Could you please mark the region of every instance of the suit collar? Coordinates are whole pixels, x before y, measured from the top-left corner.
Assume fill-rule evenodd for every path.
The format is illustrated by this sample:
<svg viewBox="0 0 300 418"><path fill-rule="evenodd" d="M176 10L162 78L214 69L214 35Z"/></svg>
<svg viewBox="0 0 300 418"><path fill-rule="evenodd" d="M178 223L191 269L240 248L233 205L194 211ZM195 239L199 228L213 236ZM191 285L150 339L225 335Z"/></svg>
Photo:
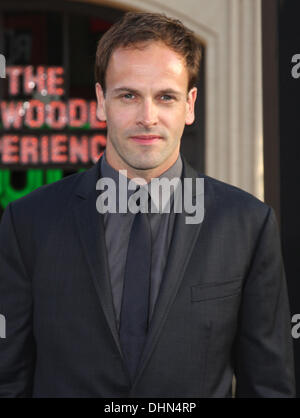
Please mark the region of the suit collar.
<svg viewBox="0 0 300 418"><path fill-rule="evenodd" d="M94 166L82 173L82 175L78 185L75 191L76 195L84 199L88 199L92 195L96 195L96 181L100 178L101 174L101 167L103 155L102 155ZM192 167L190 165L182 154L181 155L182 167L181 174L182 179L187 178L193 179L193 185L196 178L199 177L197 171ZM193 196L197 195L196 194L196 188L193 187Z"/></svg>
<svg viewBox="0 0 300 418"><path fill-rule="evenodd" d="M101 158L103 157L100 157L95 165L93 166L89 169L82 173L79 183L75 191L75 194L79 197L83 199L87 199L91 196L96 195L96 183L100 176L100 170Z"/></svg>
<svg viewBox="0 0 300 418"><path fill-rule="evenodd" d="M112 167L107 161L106 157L106 153L104 152L100 163L101 175L104 177L108 177L113 179L118 186L119 180L119 172ZM159 176L158 178L166 178L170 180L174 178L175 177L181 177L182 173L182 165L183 167L182 158L180 154L179 154L177 159L173 165ZM128 183L129 181L131 179L128 179Z"/></svg>

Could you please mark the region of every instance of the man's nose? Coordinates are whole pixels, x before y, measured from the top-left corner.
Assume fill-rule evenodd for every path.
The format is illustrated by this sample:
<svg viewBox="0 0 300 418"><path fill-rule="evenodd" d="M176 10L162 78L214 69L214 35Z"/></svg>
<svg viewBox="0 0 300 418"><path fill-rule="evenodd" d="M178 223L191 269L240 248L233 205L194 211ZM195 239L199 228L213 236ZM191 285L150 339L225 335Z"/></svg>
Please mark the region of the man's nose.
<svg viewBox="0 0 300 418"><path fill-rule="evenodd" d="M157 124L158 120L158 110L155 104L156 103L153 103L152 99L148 99L143 101L143 103L141 103L137 119L137 123L146 127L152 126Z"/></svg>

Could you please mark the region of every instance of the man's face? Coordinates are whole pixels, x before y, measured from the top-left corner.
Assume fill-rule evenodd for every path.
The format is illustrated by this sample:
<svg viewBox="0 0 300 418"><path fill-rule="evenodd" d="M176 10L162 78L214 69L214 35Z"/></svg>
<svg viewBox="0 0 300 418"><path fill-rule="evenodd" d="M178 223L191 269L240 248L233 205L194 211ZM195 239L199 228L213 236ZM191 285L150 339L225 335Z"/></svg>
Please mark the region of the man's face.
<svg viewBox="0 0 300 418"><path fill-rule="evenodd" d="M139 47L119 48L114 51L110 59L106 75L106 92L105 97L100 84L95 85L98 103L97 114L100 120L107 120L107 143L106 152L107 160L116 170L127 169L129 175L146 174L146 170L157 176L164 172L177 160L181 139L185 124L191 124L194 120L194 105L198 89L194 88L188 92L188 73L183 58L161 42L153 42Z"/></svg>

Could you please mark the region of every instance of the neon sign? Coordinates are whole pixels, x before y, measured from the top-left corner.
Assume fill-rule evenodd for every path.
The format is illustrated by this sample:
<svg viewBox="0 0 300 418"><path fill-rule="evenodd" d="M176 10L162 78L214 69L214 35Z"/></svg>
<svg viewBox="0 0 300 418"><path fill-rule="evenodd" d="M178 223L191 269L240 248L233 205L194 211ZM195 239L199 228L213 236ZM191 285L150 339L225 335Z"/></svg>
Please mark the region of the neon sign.
<svg viewBox="0 0 300 418"><path fill-rule="evenodd" d="M7 68L8 92L13 99L21 94L25 96L38 96L24 101L16 100L10 100L2 101L0 105L0 121L2 125L2 134L0 138L0 167L49 167L69 166L78 167L84 165L90 165L96 162L104 150L106 143L106 137L103 131L102 135L97 132L106 128L106 123L96 119L96 101L89 101L79 98L72 98L67 101L60 100L65 93L64 84L64 71L62 67L51 67L39 66L35 69L31 66L12 66ZM37 134L37 130L45 131L45 129L52 130L50 135L42 133ZM82 135L82 129L91 131L90 135ZM76 134L76 129L80 130L80 134Z"/></svg>
<svg viewBox="0 0 300 418"><path fill-rule="evenodd" d="M37 100L31 100L23 102L19 101L2 101L0 107L2 124L5 129L20 129L26 127L34 129L41 128L46 124L50 129L62 129L67 127L78 128L83 128L88 122L90 129L105 129L106 123L96 120L96 102L92 101L88 102L83 99L70 99L67 103L55 100L47 104Z"/></svg>
<svg viewBox="0 0 300 418"><path fill-rule="evenodd" d="M2 54L0 54L0 78L5 78L6 76L6 60L4 55Z"/></svg>
<svg viewBox="0 0 300 418"><path fill-rule="evenodd" d="M5 208L10 202L27 194L38 187L58 180L63 177L63 169L74 169L80 171L96 162L103 152L106 145L105 123L96 119L96 101L90 101L80 98L71 98L65 101L64 71L63 67L29 66L7 66L6 71L6 76L8 99L1 101L0 110L0 205ZM24 170L25 182L23 189L15 189L12 185L12 174L11 169Z"/></svg>

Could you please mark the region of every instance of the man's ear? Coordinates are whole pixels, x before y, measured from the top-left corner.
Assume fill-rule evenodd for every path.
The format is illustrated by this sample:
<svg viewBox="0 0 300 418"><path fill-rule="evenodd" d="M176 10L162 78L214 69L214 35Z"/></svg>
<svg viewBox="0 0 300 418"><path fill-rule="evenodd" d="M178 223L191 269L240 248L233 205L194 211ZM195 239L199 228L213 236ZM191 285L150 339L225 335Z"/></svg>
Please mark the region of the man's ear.
<svg viewBox="0 0 300 418"><path fill-rule="evenodd" d="M194 87L189 91L187 99L187 105L186 122L185 120L186 125L190 125L194 122L195 118L195 114L194 109L197 96L197 89L198 88Z"/></svg>
<svg viewBox="0 0 300 418"><path fill-rule="evenodd" d="M97 118L101 121L106 121L105 103L105 99L103 90L100 84L98 83L96 83L95 89L96 87L97 106L97 112L96 110Z"/></svg>

